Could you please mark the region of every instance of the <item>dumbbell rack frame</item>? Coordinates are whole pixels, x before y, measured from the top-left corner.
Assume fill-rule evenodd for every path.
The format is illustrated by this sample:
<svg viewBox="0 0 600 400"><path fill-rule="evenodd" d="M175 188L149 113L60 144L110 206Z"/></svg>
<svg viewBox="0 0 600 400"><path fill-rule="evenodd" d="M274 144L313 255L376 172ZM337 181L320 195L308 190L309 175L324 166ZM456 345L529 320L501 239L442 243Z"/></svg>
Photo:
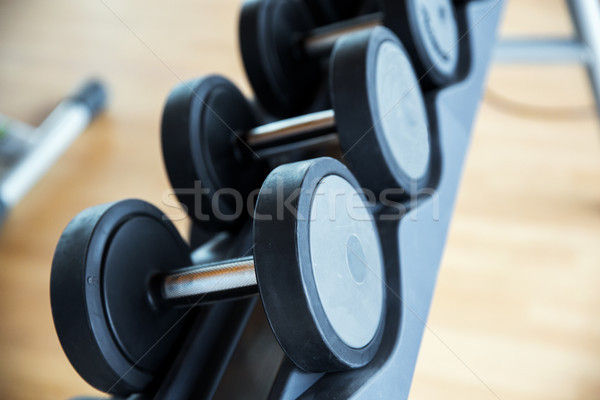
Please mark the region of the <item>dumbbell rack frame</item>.
<svg viewBox="0 0 600 400"><path fill-rule="evenodd" d="M567 0L566 2L571 20L574 28L574 36L569 38L530 38L520 37L502 40L498 45L495 52L495 61L499 63L508 64L526 63L533 64L581 64L586 67L594 97L597 115L600 116L600 3L596 0Z"/></svg>
<svg viewBox="0 0 600 400"><path fill-rule="evenodd" d="M478 0L456 5L462 35L462 56L469 60L469 65L459 83L427 96L428 108L433 111L442 163L437 164L439 180L434 194L418 200L400 220L379 222L386 267L388 288L386 329L381 347L373 362L361 369L346 372L326 374L311 374L300 371L282 355L274 340L267 347L280 357L275 378L268 376L259 383L261 394L251 392L251 383L232 379L245 368L236 365L240 358L234 354L250 344L242 338L245 330L269 330L256 298L215 303L197 310L194 323L169 368L156 381L149 393L130 397L160 399L234 398L240 391L255 398L284 399L302 398L408 399L417 358L429 311L473 126L482 94L503 4L502 0ZM223 259L251 255L251 227L247 226L234 238L225 236L201 256L204 261ZM199 246L209 236L201 232L194 232L192 246Z"/></svg>

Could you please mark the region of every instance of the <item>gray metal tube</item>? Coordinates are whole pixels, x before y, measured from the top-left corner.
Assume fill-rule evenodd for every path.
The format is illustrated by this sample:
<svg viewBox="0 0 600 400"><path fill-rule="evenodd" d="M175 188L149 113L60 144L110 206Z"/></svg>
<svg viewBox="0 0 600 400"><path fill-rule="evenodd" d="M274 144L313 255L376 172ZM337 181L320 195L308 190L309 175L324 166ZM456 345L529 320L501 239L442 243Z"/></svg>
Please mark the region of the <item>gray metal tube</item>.
<svg viewBox="0 0 600 400"><path fill-rule="evenodd" d="M257 127L249 131L246 136L246 141L249 146L255 149L274 146L292 141L304 140L327 134L334 132L336 128L334 110L326 110L274 122Z"/></svg>
<svg viewBox="0 0 600 400"><path fill-rule="evenodd" d="M106 95L103 86L97 82L91 80L72 96L62 101L35 131L32 136L39 138L16 165L7 172L0 182L0 201L6 210L15 206L83 131L89 124L92 118L104 107Z"/></svg>
<svg viewBox="0 0 600 400"><path fill-rule="evenodd" d="M591 57L588 50L582 43L577 40L571 39L537 39L515 38L513 39L506 39L499 42L496 47L494 56L495 62L509 63L587 63Z"/></svg>

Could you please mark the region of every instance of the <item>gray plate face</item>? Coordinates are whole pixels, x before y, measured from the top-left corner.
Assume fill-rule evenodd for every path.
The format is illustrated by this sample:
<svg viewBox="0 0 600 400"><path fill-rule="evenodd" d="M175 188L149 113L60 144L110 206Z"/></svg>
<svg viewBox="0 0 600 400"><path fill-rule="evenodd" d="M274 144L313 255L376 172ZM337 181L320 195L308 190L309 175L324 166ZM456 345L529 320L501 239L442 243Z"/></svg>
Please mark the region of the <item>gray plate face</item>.
<svg viewBox="0 0 600 400"><path fill-rule="evenodd" d="M426 49L428 54L432 55L432 61L436 68L447 74L451 74L456 68L459 59L458 48L458 33L456 28L451 1L449 0L416 0L417 24L420 36L425 39L421 42Z"/></svg>
<svg viewBox="0 0 600 400"><path fill-rule="evenodd" d="M382 316L384 271L379 239L371 214L362 198L353 186L344 179L336 175L329 175L320 181L313 197L310 212L309 240L312 269L319 298L326 315L335 332L346 345L353 348L363 348L374 338Z"/></svg>
<svg viewBox="0 0 600 400"><path fill-rule="evenodd" d="M376 96L379 113L378 120L383 134L380 138L382 147L390 150L392 157L388 162L394 164L410 178L416 180L422 177L427 171L430 154L429 132L427 116L423 97L412 66L406 54L395 43L388 41L379 46L376 65Z"/></svg>

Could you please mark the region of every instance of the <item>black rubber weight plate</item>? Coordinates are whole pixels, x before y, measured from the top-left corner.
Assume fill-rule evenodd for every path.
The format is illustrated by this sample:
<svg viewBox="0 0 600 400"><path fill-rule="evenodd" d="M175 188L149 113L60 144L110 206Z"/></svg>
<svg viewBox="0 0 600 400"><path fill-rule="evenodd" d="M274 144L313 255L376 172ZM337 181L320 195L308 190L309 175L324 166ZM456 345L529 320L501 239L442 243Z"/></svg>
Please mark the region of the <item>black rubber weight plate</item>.
<svg viewBox="0 0 600 400"><path fill-rule="evenodd" d="M335 371L363 366L372 359L382 339L384 318L382 309L374 334L369 343L360 348L351 347L343 340L331 322L320 298L321 294L316 285L309 236L310 224L335 221L331 215L316 215L323 220L314 222L311 213L311 205L317 186L325 177L336 175L356 188L360 186L347 168L337 161L330 158L319 158L278 167L266 178L257 202L254 224L254 252L258 285L266 314L275 335L282 348L295 364L306 371L314 372ZM292 199L281 216L278 212L281 199ZM376 281L381 287L380 295L384 296L382 273ZM367 224L372 221L365 219L360 221ZM320 263L321 267L326 268L327 263ZM330 240L341 240L336 236ZM376 309L371 312L377 316ZM344 265L344 259L338 263ZM359 302L362 296L357 296ZM386 304L382 299L380 304Z"/></svg>
<svg viewBox="0 0 600 400"><path fill-rule="evenodd" d="M378 194L387 189L401 188L403 193L398 190L388 193L397 197L408 194L415 194L428 183L430 158L430 136L427 112L421 91L406 52L395 34L387 28L378 27L371 30L345 36L336 43L331 60L330 83L340 141L346 163L362 185Z"/></svg>
<svg viewBox="0 0 600 400"><path fill-rule="evenodd" d="M300 42L302 35L312 29L313 25L304 4L298 1L284 0L269 0L255 1L244 2L240 18L239 29L239 38L242 56L246 72L258 100L266 110L277 116L289 116L300 113L313 101L320 79L317 60L311 60L306 57Z"/></svg>
<svg viewBox="0 0 600 400"><path fill-rule="evenodd" d="M394 31L401 38L413 61L416 73L424 87L435 87L448 85L456 79L458 72L460 51L459 44L458 25L454 7L451 0L408 0L404 1L390 0L383 0L384 14L384 22L386 26Z"/></svg>
<svg viewBox="0 0 600 400"><path fill-rule="evenodd" d="M211 231L235 229L247 214L244 201L252 190L259 188L263 178L268 174L265 165L241 140L241 135L257 125L253 111L245 98L235 85L223 77L213 75L179 84L171 93L164 108L161 135L164 161L171 184L181 202L187 209L188 215L196 219L202 228ZM221 193L213 205L213 200L217 191Z"/></svg>
<svg viewBox="0 0 600 400"><path fill-rule="evenodd" d="M127 200L91 208L79 214L67 227L60 238L53 261L51 279L51 300L54 323L63 349L75 369L89 384L102 391L117 395L125 395L139 392L149 385L158 369L165 363L184 327L182 310L156 310L148 296L151 279L157 275L176 268L190 265L188 247L173 226L157 208L138 200Z"/></svg>

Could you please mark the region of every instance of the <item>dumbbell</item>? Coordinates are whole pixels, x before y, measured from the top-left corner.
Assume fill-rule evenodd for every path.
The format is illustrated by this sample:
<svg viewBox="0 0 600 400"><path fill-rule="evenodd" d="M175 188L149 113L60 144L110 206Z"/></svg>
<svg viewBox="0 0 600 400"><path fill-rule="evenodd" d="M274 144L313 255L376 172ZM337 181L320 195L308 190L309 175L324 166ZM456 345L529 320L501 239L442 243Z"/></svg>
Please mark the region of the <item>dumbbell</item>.
<svg viewBox="0 0 600 400"><path fill-rule="evenodd" d="M55 108L38 127L31 127L16 120L0 117L0 228L5 217L31 189L61 155L67 150L70 145L105 108L107 101L107 91L105 86L100 80L91 79L86 81L70 95L59 103Z"/></svg>
<svg viewBox="0 0 600 400"><path fill-rule="evenodd" d="M364 366L374 357L382 338L385 313L385 273L378 232L372 215L356 180L345 166L329 157L279 166L265 180L257 201L253 228L254 256L201 265L191 266L189 249L172 224L158 209L140 200L128 200L92 208L82 212L65 229L57 246L51 272L51 306L56 330L63 349L73 366L84 379L99 390L121 395L143 391L175 348L183 328L181 321L192 306L259 293L272 331L285 353L301 369L312 372L338 371ZM288 210L279 214L281 204L291 193L298 193Z"/></svg>
<svg viewBox="0 0 600 400"><path fill-rule="evenodd" d="M381 25L388 27L399 36L411 57L416 72L423 87L427 89L444 86L456 80L459 62L458 31L455 13L451 0L381 0L380 12L359 16L355 18L315 29L304 3L294 0L249 0L244 3L240 17L239 30L241 52L246 72L258 100L268 111L278 116L296 115L315 103L318 107L327 103L319 89L323 74L322 62L326 61L337 39L348 33Z"/></svg>
<svg viewBox="0 0 600 400"><path fill-rule="evenodd" d="M201 222L203 227L215 230L232 229L241 221L240 205L254 189L259 187L268 170L267 162L277 155L296 152L334 141L344 161L363 186L378 195L388 188L401 188L403 193L396 193L397 197L415 194L428 183L431 147L428 118L423 96L403 46L394 34L386 28L378 27L371 30L348 35L338 41L331 57L330 90L334 108L259 126L250 103L232 83L222 77L212 76L180 84L171 93L165 105L162 123L162 141L164 161L172 186L177 189L178 198L188 209L188 213ZM223 188L234 188L240 196L216 194ZM195 190L199 182L204 192Z"/></svg>

